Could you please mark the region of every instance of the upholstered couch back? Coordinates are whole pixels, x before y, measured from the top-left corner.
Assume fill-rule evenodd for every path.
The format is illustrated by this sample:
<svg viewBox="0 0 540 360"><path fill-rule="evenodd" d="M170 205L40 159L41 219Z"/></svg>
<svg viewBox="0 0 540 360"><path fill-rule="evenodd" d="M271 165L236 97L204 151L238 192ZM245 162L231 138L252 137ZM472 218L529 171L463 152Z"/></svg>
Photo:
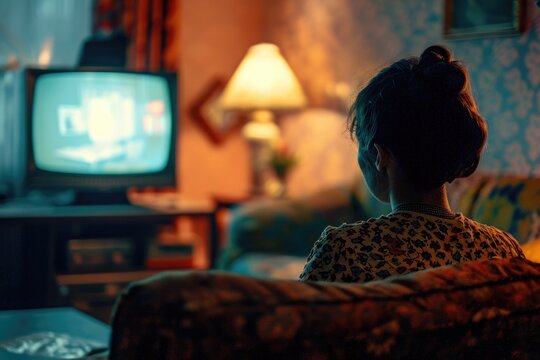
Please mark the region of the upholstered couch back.
<svg viewBox="0 0 540 360"><path fill-rule="evenodd" d="M472 207L470 217L480 222L490 224L508 232L515 236L521 244L540 238L540 177L498 176L500 177L489 177L484 185L479 191Z"/></svg>
<svg viewBox="0 0 540 360"><path fill-rule="evenodd" d="M286 280L264 280L217 272L182 272L170 273L132 284L120 298L114 315L110 359L235 359L239 358L282 359L314 358L318 359L385 358L435 359L442 358L501 359L533 359L540 355L540 265L523 259L474 262L428 270L366 284L308 283Z"/></svg>
<svg viewBox="0 0 540 360"><path fill-rule="evenodd" d="M362 179L358 179L351 184L327 189L303 198L266 199L254 201L244 204L234 211L228 228L227 243L220 256L219 268L239 273L267 277L298 278L308 254L314 243L326 226L352 222L382 215L390 212L390 207L371 196ZM447 187L452 209L480 222L495 226L514 235L522 245L540 237L540 178L486 175L479 173L471 177L457 180Z"/></svg>

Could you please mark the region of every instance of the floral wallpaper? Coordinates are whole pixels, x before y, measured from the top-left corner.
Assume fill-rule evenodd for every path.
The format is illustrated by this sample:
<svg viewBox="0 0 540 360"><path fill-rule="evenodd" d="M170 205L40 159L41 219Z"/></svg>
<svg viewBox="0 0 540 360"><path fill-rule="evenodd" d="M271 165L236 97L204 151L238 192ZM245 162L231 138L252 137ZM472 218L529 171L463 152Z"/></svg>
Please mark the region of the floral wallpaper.
<svg viewBox="0 0 540 360"><path fill-rule="evenodd" d="M462 59L469 68L473 90L481 112L488 122L489 136L486 150L480 166L483 171L525 175L540 175L540 10L534 6L534 1L527 1L526 31L519 36L450 41L442 38L443 0L409 0L405 1L385 0L320 0L298 1L276 0L267 3L266 13L268 26L265 40L277 43L304 86L312 106L335 106L335 102L328 95L329 84L346 83L353 89L357 89L384 66L400 58L420 54L425 47L439 42L450 47L458 59ZM301 143L311 140L300 134L296 141Z"/></svg>

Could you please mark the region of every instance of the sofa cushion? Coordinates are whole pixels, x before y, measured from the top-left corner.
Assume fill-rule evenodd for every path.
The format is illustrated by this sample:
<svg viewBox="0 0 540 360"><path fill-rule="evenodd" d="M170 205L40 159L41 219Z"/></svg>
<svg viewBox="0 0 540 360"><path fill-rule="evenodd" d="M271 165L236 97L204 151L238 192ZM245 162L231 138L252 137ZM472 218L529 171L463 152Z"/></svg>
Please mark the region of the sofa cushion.
<svg viewBox="0 0 540 360"><path fill-rule="evenodd" d="M494 226L510 233L522 244L532 240L540 236L538 233L540 214L540 178L530 178L507 176L496 177L490 178L479 194L472 212L472 218L477 221Z"/></svg>
<svg viewBox="0 0 540 360"><path fill-rule="evenodd" d="M243 255L236 259L228 269L229 271L237 274L262 278L287 279L291 279L298 280L301 273L306 263L307 257L301 257L286 255L278 255L263 253L249 253Z"/></svg>
<svg viewBox="0 0 540 360"><path fill-rule="evenodd" d="M236 259L247 253L286 254L305 258L324 229L329 225L339 225L344 222L356 221L349 186L337 186L302 198L265 198L247 202L233 211L227 230L227 246L220 255L218 268L229 270Z"/></svg>
<svg viewBox="0 0 540 360"><path fill-rule="evenodd" d="M465 216L470 218L480 191L484 186L489 178L480 173L474 173L473 175L465 178L460 178L455 180L447 186L447 190L450 206L453 211L461 213Z"/></svg>
<svg viewBox="0 0 540 360"><path fill-rule="evenodd" d="M187 359L192 358L299 358L334 359L365 358L403 358L422 359L445 358L533 358L540 354L540 264L518 259L500 259L437 268L365 284L305 283L295 281L258 279L217 272L179 272L166 274L133 284L121 297L114 315L110 359L131 358Z"/></svg>

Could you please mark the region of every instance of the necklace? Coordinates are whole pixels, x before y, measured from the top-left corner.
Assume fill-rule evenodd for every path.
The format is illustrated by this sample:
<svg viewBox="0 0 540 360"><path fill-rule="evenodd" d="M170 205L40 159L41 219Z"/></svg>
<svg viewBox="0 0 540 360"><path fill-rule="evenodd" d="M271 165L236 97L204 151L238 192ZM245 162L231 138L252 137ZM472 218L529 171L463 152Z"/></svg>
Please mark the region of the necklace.
<svg viewBox="0 0 540 360"><path fill-rule="evenodd" d="M450 219L454 218L455 214L446 208L435 205L422 203L405 203L397 205L394 209L393 212L405 211L416 212L439 217Z"/></svg>

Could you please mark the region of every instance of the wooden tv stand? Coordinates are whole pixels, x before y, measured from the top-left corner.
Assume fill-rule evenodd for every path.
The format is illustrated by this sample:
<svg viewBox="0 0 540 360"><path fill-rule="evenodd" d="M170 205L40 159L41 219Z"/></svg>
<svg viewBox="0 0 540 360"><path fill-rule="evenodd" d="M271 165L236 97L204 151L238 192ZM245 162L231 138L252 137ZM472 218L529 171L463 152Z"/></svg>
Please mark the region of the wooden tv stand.
<svg viewBox="0 0 540 360"><path fill-rule="evenodd" d="M214 265L217 253L217 232L214 206L210 204L202 204L177 202L166 207L155 207L128 205L57 206L14 203L0 205L0 295L0 310L54 306L58 306L59 290L57 278L60 272L64 276L69 275L65 265L65 250L61 251L66 239L111 238L119 237L131 239L135 245L134 261L140 266L130 272L137 274L144 274L144 245L154 236L160 224L170 224L175 218L183 216L207 219L209 224L209 262L211 267ZM129 275L125 272L120 276L129 279Z"/></svg>

